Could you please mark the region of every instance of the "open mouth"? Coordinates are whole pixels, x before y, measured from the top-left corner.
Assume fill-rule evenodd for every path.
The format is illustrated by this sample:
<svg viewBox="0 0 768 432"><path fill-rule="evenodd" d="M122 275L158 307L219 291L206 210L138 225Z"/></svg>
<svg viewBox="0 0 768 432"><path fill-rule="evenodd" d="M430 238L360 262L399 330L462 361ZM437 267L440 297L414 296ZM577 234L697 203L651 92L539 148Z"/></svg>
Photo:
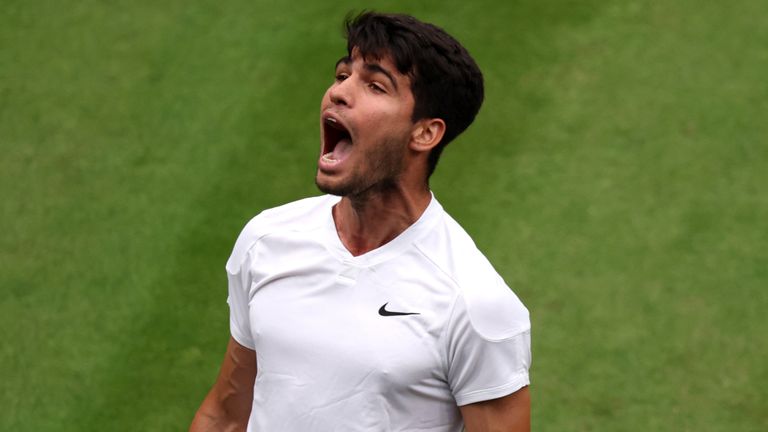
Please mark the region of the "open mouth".
<svg viewBox="0 0 768 432"><path fill-rule="evenodd" d="M351 151L352 145L352 140L351 135L345 126L336 119L332 117L326 117L323 122L323 154L321 158L325 163L333 164L341 162L348 156Z"/></svg>

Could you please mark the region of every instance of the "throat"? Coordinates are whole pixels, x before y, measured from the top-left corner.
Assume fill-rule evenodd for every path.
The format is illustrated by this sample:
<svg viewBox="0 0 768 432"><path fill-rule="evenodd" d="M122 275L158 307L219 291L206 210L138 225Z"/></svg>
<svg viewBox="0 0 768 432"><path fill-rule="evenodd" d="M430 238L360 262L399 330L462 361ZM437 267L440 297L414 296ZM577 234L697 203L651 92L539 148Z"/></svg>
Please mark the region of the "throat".
<svg viewBox="0 0 768 432"><path fill-rule="evenodd" d="M409 205L403 202L398 205L384 201L369 198L365 203L354 202L348 197L344 197L339 203L334 206L332 212L337 234L344 247L354 256L359 256L383 246L395 239L417 221L426 208L429 202L422 206Z"/></svg>

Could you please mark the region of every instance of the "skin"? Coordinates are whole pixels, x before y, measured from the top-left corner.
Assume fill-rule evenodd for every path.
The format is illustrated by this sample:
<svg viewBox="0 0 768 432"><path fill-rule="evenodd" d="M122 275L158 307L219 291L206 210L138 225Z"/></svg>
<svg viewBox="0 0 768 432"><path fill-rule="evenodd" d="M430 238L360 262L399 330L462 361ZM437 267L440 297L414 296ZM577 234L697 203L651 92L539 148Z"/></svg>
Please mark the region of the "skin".
<svg viewBox="0 0 768 432"><path fill-rule="evenodd" d="M230 337L226 352L217 380L202 403L196 414L190 427L190 432L215 432L245 431L250 413L253 399L253 386L257 371L256 356L255 352L241 345Z"/></svg>
<svg viewBox="0 0 768 432"><path fill-rule="evenodd" d="M321 156L330 151L331 143L322 143L315 184L323 191L343 196L332 211L338 235L345 247L355 256L364 254L389 242L418 220L430 202L427 159L431 149L439 143L445 131L445 122L440 119L412 120L414 101L409 77L399 73L390 58L364 59L354 50L352 56L339 61L336 70L336 78L323 97L321 104L321 126L330 118L349 131L353 145L342 162L329 162ZM256 374L256 353L231 339L216 383L204 401L194 420L190 432L245 430L253 396L253 385ZM468 432L530 432L530 396L526 387L505 397L459 407Z"/></svg>
<svg viewBox="0 0 768 432"><path fill-rule="evenodd" d="M504 397L462 406L460 408L467 432L529 432L531 428L530 423L530 395L528 387L524 387L516 392Z"/></svg>
<svg viewBox="0 0 768 432"><path fill-rule="evenodd" d="M410 120L415 105L409 77L398 73L390 59L364 59L354 50L351 58L343 59L337 64L336 79L326 92L321 102L321 122L328 117L338 119L351 133L353 142L351 152L343 162L329 167L319 159L316 183L323 192L345 195L333 210L337 231L342 242L353 255L360 255L386 244L416 221L429 204L431 197L427 182L427 158L430 150L439 143L445 130L445 123L440 119ZM326 146L323 142L322 156Z"/></svg>

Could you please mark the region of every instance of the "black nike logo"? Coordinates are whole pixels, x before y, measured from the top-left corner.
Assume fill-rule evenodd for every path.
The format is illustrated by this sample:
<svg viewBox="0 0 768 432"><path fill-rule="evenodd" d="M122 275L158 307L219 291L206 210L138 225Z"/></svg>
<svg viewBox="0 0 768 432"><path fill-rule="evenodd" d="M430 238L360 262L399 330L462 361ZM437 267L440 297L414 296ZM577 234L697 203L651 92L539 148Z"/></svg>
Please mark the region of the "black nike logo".
<svg viewBox="0 0 768 432"><path fill-rule="evenodd" d="M397 312L385 310L388 303L388 302L381 306L381 307L378 312L381 316L395 316L414 315L418 315L421 313L405 312Z"/></svg>

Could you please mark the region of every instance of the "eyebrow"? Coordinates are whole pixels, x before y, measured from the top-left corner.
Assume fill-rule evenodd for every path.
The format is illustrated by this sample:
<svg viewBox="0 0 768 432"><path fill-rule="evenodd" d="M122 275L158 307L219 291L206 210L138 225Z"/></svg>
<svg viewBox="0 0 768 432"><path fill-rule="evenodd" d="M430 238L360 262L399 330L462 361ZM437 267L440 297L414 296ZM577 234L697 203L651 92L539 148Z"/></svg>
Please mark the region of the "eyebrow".
<svg viewBox="0 0 768 432"><path fill-rule="evenodd" d="M363 67L367 71L371 73L380 73L386 76L396 91L398 91L398 87L397 82L391 72L386 69L377 63L369 63L365 62ZM335 67L337 68L341 65L350 65L353 61L350 56L344 56L337 61Z"/></svg>
<svg viewBox="0 0 768 432"><path fill-rule="evenodd" d="M386 76L389 79L396 92L398 89L397 83L392 74L386 69L377 63L364 63L364 67L368 72L375 73L380 73Z"/></svg>

